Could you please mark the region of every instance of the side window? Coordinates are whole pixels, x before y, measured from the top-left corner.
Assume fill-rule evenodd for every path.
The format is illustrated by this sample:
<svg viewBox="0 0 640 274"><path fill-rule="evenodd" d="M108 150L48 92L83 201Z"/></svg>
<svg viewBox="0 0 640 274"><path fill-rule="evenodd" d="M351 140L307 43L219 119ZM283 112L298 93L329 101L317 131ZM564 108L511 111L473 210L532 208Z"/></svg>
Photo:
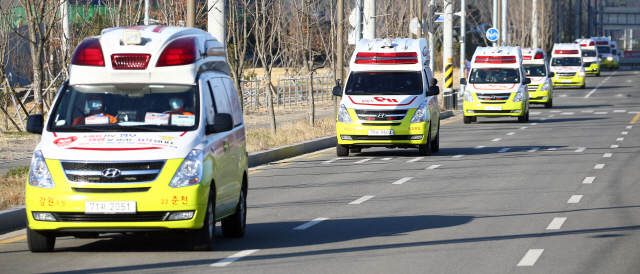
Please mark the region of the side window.
<svg viewBox="0 0 640 274"><path fill-rule="evenodd" d="M225 85L228 97L231 104L232 113L234 122L234 125L238 125L242 123L243 123L242 113L242 109L240 103L235 87L231 79L227 78L222 78L224 85Z"/></svg>
<svg viewBox="0 0 640 274"><path fill-rule="evenodd" d="M204 104L203 104L206 115L206 121L208 125L212 125L214 120L215 110L209 84L207 80L201 82L201 88L202 92L204 95Z"/></svg>
<svg viewBox="0 0 640 274"><path fill-rule="evenodd" d="M209 82L212 89L214 100L216 108L216 113L225 113L232 114L231 107L227 95L225 88L220 78L213 78L209 80Z"/></svg>
<svg viewBox="0 0 640 274"><path fill-rule="evenodd" d="M429 75L426 70L427 69L423 70L424 72L424 77L426 80L426 85L428 89L431 85L430 82Z"/></svg>

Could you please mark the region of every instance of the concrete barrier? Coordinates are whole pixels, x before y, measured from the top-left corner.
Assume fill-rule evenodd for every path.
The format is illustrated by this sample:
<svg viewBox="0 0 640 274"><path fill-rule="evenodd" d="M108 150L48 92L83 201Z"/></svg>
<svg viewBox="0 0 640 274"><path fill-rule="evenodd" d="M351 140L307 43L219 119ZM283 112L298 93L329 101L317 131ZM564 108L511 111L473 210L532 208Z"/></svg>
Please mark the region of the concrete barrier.
<svg viewBox="0 0 640 274"><path fill-rule="evenodd" d="M0 211L0 231L5 231L13 229L25 227L27 221L25 208L24 205L19 206L8 209Z"/></svg>

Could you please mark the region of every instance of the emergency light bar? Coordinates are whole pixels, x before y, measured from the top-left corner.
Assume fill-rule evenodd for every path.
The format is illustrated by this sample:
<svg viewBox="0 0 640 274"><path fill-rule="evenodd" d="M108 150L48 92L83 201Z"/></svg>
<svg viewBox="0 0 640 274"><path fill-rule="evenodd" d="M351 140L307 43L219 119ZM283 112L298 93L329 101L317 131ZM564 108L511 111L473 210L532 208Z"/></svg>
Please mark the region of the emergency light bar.
<svg viewBox="0 0 640 274"><path fill-rule="evenodd" d="M475 63L498 64L502 64L517 63L516 56L477 56L476 59Z"/></svg>
<svg viewBox="0 0 640 274"><path fill-rule="evenodd" d="M579 54L579 51L577 50L555 50L554 53L557 54Z"/></svg>
<svg viewBox="0 0 640 274"><path fill-rule="evenodd" d="M356 64L417 64L418 62L417 53L413 52L397 52L387 53L365 52L361 52L356 55Z"/></svg>
<svg viewBox="0 0 640 274"><path fill-rule="evenodd" d="M120 69L137 70L143 70L147 68L151 55L149 54L112 54L111 58L113 69L120 70Z"/></svg>
<svg viewBox="0 0 640 274"><path fill-rule="evenodd" d="M597 41L596 44L599 45L607 45L608 43L608 41Z"/></svg>
<svg viewBox="0 0 640 274"><path fill-rule="evenodd" d="M594 46L595 44L592 40L588 45L586 44L580 44L581 47Z"/></svg>

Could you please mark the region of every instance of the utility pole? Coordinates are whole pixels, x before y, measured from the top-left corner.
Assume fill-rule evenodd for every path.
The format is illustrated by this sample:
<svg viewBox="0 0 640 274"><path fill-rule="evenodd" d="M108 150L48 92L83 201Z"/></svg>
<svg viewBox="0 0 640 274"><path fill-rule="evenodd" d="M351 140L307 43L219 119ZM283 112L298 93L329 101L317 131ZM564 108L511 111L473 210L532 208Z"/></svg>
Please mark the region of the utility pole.
<svg viewBox="0 0 640 274"><path fill-rule="evenodd" d="M62 34L61 45L63 53L63 60L69 57L69 46L70 32L69 21L68 4L67 0L60 0L60 13L62 24L63 31Z"/></svg>
<svg viewBox="0 0 640 274"><path fill-rule="evenodd" d="M418 27L417 30L417 38L419 39L423 37L423 30L422 26L423 20L423 0L417 0L418 7L417 8Z"/></svg>
<svg viewBox="0 0 640 274"><path fill-rule="evenodd" d="M149 25L149 4L150 6L149 0L145 0L145 8L144 21L144 25Z"/></svg>
<svg viewBox="0 0 640 274"><path fill-rule="evenodd" d="M416 17L414 12L415 6L414 0L410 0L409 3L409 10L410 16L409 21L413 20L414 17ZM413 32L409 31L409 36L410 38L414 38Z"/></svg>
<svg viewBox="0 0 640 274"><path fill-rule="evenodd" d="M443 0L444 8L444 22L443 41L444 39L443 48L443 64L444 72L443 70L444 80L444 94L451 94L453 91L453 39L452 35L453 31L453 0Z"/></svg>
<svg viewBox="0 0 640 274"><path fill-rule="evenodd" d="M588 38L590 38L592 35L592 11L591 0L587 0L588 6L587 5L588 14L587 18L588 22L587 37Z"/></svg>
<svg viewBox="0 0 640 274"><path fill-rule="evenodd" d="M224 45L226 45L226 16L225 11L224 0L208 0L208 12L207 16L208 20L208 32L220 42Z"/></svg>
<svg viewBox="0 0 640 274"><path fill-rule="evenodd" d="M344 67L343 59L344 57L343 27L344 15L344 0L337 0L337 27L336 25L337 33L337 37L336 41L337 47L336 61L337 68L336 66L335 77L338 84L339 82L341 87L342 87ZM337 116L338 107L339 109L340 98L336 98L335 103L334 111Z"/></svg>
<svg viewBox="0 0 640 274"><path fill-rule="evenodd" d="M434 33L433 35L434 29L433 25L435 18L434 18L436 8L435 4L435 0L430 0L429 7L429 15L428 22L427 26L428 26L429 45L429 49L430 61L429 65L432 71L435 69L435 57L434 52L435 48L434 43Z"/></svg>
<svg viewBox="0 0 640 274"><path fill-rule="evenodd" d="M357 23L355 29L355 44L357 44L363 37L363 0L356 0L356 19Z"/></svg>
<svg viewBox="0 0 640 274"><path fill-rule="evenodd" d="M365 0L363 8L364 10L363 30L364 28L363 37L366 39L376 39L376 0Z"/></svg>
<svg viewBox="0 0 640 274"><path fill-rule="evenodd" d="M461 12L460 41L460 79L466 78L466 51L465 53L466 47L466 7L466 0L461 0L461 9L460 14ZM466 88L465 85L460 85L460 89L458 94L464 94ZM458 102L453 102L454 110Z"/></svg>
<svg viewBox="0 0 640 274"><path fill-rule="evenodd" d="M508 6L508 1L506 0L502 0L501 15L502 19L501 28L501 37L502 35L501 44L502 46L506 46L508 42L507 39L508 39L507 34L508 22L507 24Z"/></svg>
<svg viewBox="0 0 640 274"><path fill-rule="evenodd" d="M532 34L531 32L532 46L534 48L538 48L538 25L537 4L537 0L533 0L532 5Z"/></svg>
<svg viewBox="0 0 640 274"><path fill-rule="evenodd" d="M496 29L500 30L498 19L499 17L499 9L498 0L493 0L493 4L492 23L492 28L496 28ZM493 46L495 47L497 46L497 42L493 42Z"/></svg>
<svg viewBox="0 0 640 274"><path fill-rule="evenodd" d="M195 23L196 5L195 0L187 0L187 24L186 26L190 28L194 28L195 27Z"/></svg>
<svg viewBox="0 0 640 274"><path fill-rule="evenodd" d="M581 2L582 1L578 0L574 2L576 3L575 10L575 35L574 40L580 38L580 33L581 33L580 29L581 15L580 9L581 5L580 6Z"/></svg>

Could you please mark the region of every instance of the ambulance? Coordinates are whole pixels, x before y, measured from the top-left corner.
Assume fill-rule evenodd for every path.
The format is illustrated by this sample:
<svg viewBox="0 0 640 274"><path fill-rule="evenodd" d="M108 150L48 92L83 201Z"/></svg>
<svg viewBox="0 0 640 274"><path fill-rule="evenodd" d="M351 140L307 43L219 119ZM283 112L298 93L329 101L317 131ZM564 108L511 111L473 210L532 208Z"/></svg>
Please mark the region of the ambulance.
<svg viewBox="0 0 640 274"><path fill-rule="evenodd" d="M529 93L527 85L531 83L531 79L527 78L523 66L523 55L520 47L477 47L471 62L471 70L468 82L461 78L461 84L467 85L463 98L463 122L466 124L477 121L477 117L518 117L518 122L523 123L529 120Z"/></svg>
<svg viewBox="0 0 640 274"><path fill-rule="evenodd" d="M612 52L612 47L610 39L607 37L592 37L591 40L595 41L596 46L598 50L598 55L601 66L601 68L609 68L609 70L613 70L615 67L614 63L616 59Z"/></svg>
<svg viewBox="0 0 640 274"><path fill-rule="evenodd" d="M578 39L575 43L580 45L582 53L582 59L586 74L595 74L596 76L600 76L600 63L598 55L598 49L596 45L594 40L588 39Z"/></svg>
<svg viewBox="0 0 640 274"><path fill-rule="evenodd" d="M622 52L617 49L617 42L615 41L610 41L611 51L612 56L613 54L613 62L612 64L614 69L619 69L619 58Z"/></svg>
<svg viewBox="0 0 640 274"><path fill-rule="evenodd" d="M558 43L553 46L551 61L550 63L551 71L556 74L552 80L554 86L578 86L583 89L585 88L585 68L583 67L581 46L578 44L562 43Z"/></svg>
<svg viewBox="0 0 640 274"><path fill-rule="evenodd" d="M339 86L334 87L333 94L342 97L337 118L337 156L348 156L350 152L359 153L364 148L378 147L397 148L418 148L420 155L428 155L439 150L439 136L440 116L438 99L439 89L429 66L429 53L426 39L363 39L358 42L350 62L350 71L343 89Z"/></svg>
<svg viewBox="0 0 640 274"><path fill-rule="evenodd" d="M543 104L547 108L552 108L553 102L553 85L551 80L554 75L554 73L549 70L545 52L539 48L522 48L523 59L523 67L526 77L531 78L531 83L527 85L529 94L529 104Z"/></svg>
<svg viewBox="0 0 640 274"><path fill-rule="evenodd" d="M31 115L28 119L28 131L42 136L35 149L26 188L27 236L29 249L33 252L53 252L57 236L74 236L80 238L93 238L102 233L119 233L174 232L187 236L190 250L212 250L216 223L220 220L224 237L244 237L246 225L246 201L248 185L248 159L241 107L229 73L224 44L200 29L164 26L136 26L105 29L97 36L86 38L77 47L71 61L69 78L59 90L47 116Z"/></svg>

